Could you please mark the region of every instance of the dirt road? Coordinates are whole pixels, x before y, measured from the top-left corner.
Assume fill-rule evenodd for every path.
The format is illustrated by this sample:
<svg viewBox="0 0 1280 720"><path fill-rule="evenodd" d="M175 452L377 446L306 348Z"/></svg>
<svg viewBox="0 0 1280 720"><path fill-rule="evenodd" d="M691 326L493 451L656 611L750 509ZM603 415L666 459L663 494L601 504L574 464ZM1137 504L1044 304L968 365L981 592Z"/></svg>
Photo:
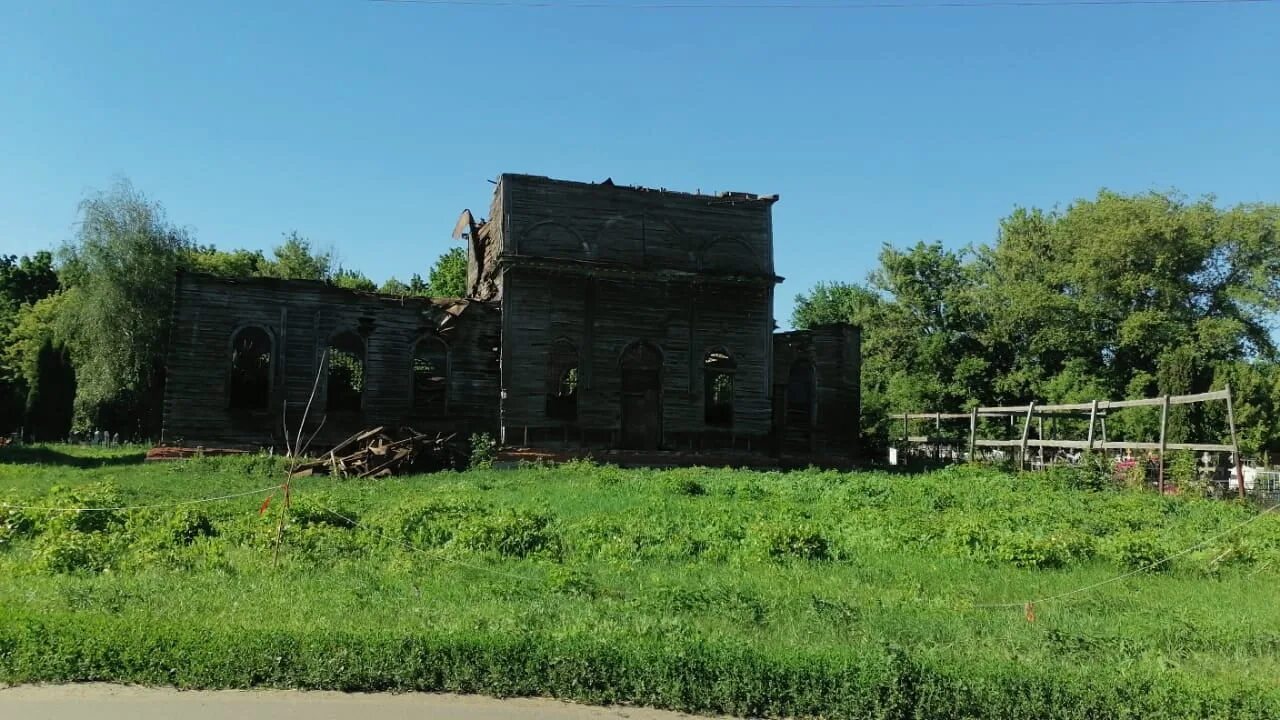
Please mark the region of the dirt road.
<svg viewBox="0 0 1280 720"><path fill-rule="evenodd" d="M359 694L265 690L243 691L183 691L100 684L50 686L23 686L0 689L0 718L31 720L238 720L396 720L431 718L459 718L463 720L610 720L620 718L635 720L673 720L692 717L676 713L636 708L599 708L541 699L500 700L482 697L435 694Z"/></svg>

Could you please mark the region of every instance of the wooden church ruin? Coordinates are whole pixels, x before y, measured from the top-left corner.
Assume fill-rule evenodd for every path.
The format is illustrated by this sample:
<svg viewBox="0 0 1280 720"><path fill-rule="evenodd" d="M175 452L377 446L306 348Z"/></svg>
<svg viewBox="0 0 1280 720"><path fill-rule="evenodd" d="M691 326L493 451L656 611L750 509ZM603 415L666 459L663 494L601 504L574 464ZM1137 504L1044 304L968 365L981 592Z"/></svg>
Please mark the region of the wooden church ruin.
<svg viewBox="0 0 1280 720"><path fill-rule="evenodd" d="M772 208L778 197L735 193L706 195L504 173L496 185L487 222L464 210L453 235L468 245L467 295L463 298L415 298L345 290L319 282L181 274L177 284L164 402L163 443L211 447L285 447L284 427L296 432L304 417L319 449L370 426L411 427L419 432L490 433L504 446L568 450L713 451L788 458L851 457L858 451L860 351L858 330L843 324L777 334L773 314L774 286Z"/></svg>

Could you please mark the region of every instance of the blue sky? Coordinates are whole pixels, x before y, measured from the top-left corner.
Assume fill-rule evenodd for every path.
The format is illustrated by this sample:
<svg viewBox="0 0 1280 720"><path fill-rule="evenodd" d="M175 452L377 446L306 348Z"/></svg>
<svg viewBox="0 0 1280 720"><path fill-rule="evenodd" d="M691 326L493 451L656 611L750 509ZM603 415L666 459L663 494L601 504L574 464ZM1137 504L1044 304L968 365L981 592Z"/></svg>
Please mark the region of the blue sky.
<svg viewBox="0 0 1280 720"><path fill-rule="evenodd" d="M205 244L268 249L294 228L377 281L423 271L450 246L449 233L461 208L487 211L492 178L505 171L703 191L736 190L782 195L774 213L780 325L787 325L793 296L821 280L862 280L882 244L940 240L952 246L992 241L998 220L1017 205L1050 207L1109 188L1125 191L1177 188L1192 195L1214 193L1223 202L1280 201L1280 3L1229 5L856 9L601 9L489 7L334 0L306 2L0 2L0 252L21 254L58 245L73 235L77 201L125 175Z"/></svg>

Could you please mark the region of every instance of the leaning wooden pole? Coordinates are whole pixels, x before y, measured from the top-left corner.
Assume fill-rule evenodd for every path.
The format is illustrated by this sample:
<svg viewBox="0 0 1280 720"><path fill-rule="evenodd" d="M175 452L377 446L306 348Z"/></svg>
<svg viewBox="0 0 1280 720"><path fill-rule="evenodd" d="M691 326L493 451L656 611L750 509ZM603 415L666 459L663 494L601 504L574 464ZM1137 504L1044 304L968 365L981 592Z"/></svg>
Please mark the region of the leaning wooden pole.
<svg viewBox="0 0 1280 720"><path fill-rule="evenodd" d="M1098 415L1098 402L1095 398L1091 404L1087 441L1087 450L1091 457L1094 450L1095 434L1095 426Z"/></svg>
<svg viewBox="0 0 1280 720"><path fill-rule="evenodd" d="M1166 394L1163 398L1161 414L1159 450L1158 459L1158 486L1159 492L1163 495L1165 491L1165 458L1167 442L1167 433L1168 419L1170 404L1170 396Z"/></svg>
<svg viewBox="0 0 1280 720"><path fill-rule="evenodd" d="M968 449L968 461L971 463L976 461L976 436L978 413L977 407L974 407L971 412L970 421L970 431Z"/></svg>
<svg viewBox="0 0 1280 720"><path fill-rule="evenodd" d="M1019 471L1025 471L1030 426L1035 407L1034 400L1028 406L1021 437L1019 457Z"/></svg>
<svg viewBox="0 0 1280 720"><path fill-rule="evenodd" d="M1243 500L1246 496L1246 490L1243 475L1243 462L1239 447L1236 426L1234 416L1233 404L1230 385L1228 383L1225 388L1226 394L1227 414L1231 439L1235 461L1235 466L1239 488L1239 497Z"/></svg>

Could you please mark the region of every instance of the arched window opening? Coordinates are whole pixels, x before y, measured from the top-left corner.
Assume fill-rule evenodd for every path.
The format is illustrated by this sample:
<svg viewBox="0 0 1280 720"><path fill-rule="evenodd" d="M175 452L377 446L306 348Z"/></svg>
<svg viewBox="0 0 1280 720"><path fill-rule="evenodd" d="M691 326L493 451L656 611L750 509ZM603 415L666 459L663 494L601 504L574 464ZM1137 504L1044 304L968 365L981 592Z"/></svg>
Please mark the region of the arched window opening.
<svg viewBox="0 0 1280 720"><path fill-rule="evenodd" d="M328 347L328 361L326 407L329 412L360 411L365 381L365 345L360 336L353 332L347 331L334 336L330 341Z"/></svg>
<svg viewBox="0 0 1280 720"><path fill-rule="evenodd" d="M792 366L790 370L787 392L787 408L788 424L794 426L807 426L812 423L814 411L814 398L816 387L816 376L813 364L806 360L798 360Z"/></svg>
<svg viewBox="0 0 1280 720"><path fill-rule="evenodd" d="M448 347L441 339L431 336L421 338L415 345L412 364L413 378L413 398L415 410L420 412L443 413L446 407L448 379Z"/></svg>
<svg viewBox="0 0 1280 720"><path fill-rule="evenodd" d="M547 377L546 416L551 419L573 421L577 419L578 383L578 370L579 362L577 350L568 340L558 339L552 345L548 354Z"/></svg>
<svg viewBox="0 0 1280 720"><path fill-rule="evenodd" d="M704 359L704 420L706 425L716 427L732 427L734 411L733 400L734 377L736 370L736 363L726 350L714 349L707 353Z"/></svg>
<svg viewBox="0 0 1280 720"><path fill-rule="evenodd" d="M231 346L231 364L229 401L231 409L250 410L265 410L269 407L271 387L272 342L269 334L261 327L245 327L233 335Z"/></svg>

